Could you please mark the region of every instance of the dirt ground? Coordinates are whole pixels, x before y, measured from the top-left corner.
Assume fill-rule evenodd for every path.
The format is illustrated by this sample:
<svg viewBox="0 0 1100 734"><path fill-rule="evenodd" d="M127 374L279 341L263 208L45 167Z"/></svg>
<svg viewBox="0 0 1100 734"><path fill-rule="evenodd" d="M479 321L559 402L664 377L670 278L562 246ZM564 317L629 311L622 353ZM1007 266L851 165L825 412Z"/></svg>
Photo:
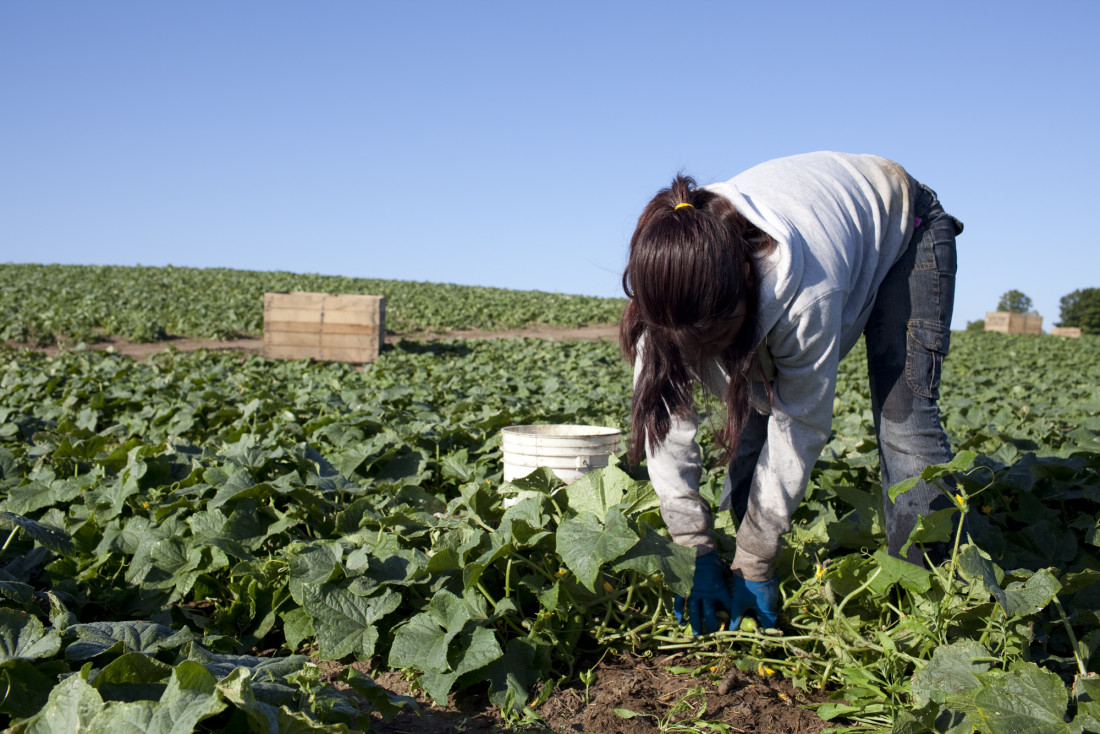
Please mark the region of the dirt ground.
<svg viewBox="0 0 1100 734"><path fill-rule="evenodd" d="M469 339L483 339L525 337L561 340L615 341L618 337L618 324L597 324L577 327L569 327L550 325L532 325L519 329L492 331L474 329L434 332L411 332L399 334L387 334L385 340L387 344L395 344L403 340L420 341L431 341L448 338ZM229 351L250 354L263 354L263 338L244 338L228 340L205 340L171 335L165 340L149 343L133 342L113 336L104 336L99 340L86 345L88 349L104 350L111 349L119 353L141 360L170 348L180 351L193 351L203 349L211 351ZM63 350L72 350L75 345L55 345L40 348L43 352L52 356ZM11 346L34 346L9 341L4 344Z"/></svg>
<svg viewBox="0 0 1100 734"><path fill-rule="evenodd" d="M417 698L421 713L403 712L388 723L375 716L371 727L379 734L508 734L514 732L605 734L648 734L652 732L759 732L771 734L816 734L829 726L802 704L822 700L823 696L811 696L779 678L757 676L731 668L718 682L671 671L670 667L694 667L698 664L675 655L653 660L627 656L598 663L595 681L587 688L573 686L554 689L535 711L537 719L521 724L506 722L488 700L484 690L464 690L444 707L435 706L421 693L410 689L410 684L399 672L372 673L366 663L354 665L388 690ZM404 339L426 341L448 338L477 339L529 337L557 340L618 340L617 324L576 327L537 326L503 331L464 330L447 332L427 332L387 335L386 342L391 345ZM88 345L88 349L109 349L141 360L170 348L182 351L205 350L263 354L263 339L253 338L219 341L173 337L157 343L137 343L111 337ZM324 664L333 680L341 669L337 664ZM53 345L42 349L49 354L74 347Z"/></svg>
<svg viewBox="0 0 1100 734"><path fill-rule="evenodd" d="M452 695L447 707L434 706L426 696L410 690L410 683L397 673L372 674L366 664L354 665L388 690L416 698L421 708L420 714L407 710L388 722L372 716L372 730L380 734L503 734L516 732L606 734L649 734L659 732L758 732L770 734L817 734L829 726L803 704L823 700L824 696L810 696L778 677L761 677L733 669L715 681L669 671L672 666L694 667L694 663L676 655L649 660L628 656L602 662L596 667L596 680L588 687L567 687L553 690L544 703L534 709L536 717L522 723L506 722L488 702L484 691L468 690ZM336 666L329 673L334 677L340 671Z"/></svg>

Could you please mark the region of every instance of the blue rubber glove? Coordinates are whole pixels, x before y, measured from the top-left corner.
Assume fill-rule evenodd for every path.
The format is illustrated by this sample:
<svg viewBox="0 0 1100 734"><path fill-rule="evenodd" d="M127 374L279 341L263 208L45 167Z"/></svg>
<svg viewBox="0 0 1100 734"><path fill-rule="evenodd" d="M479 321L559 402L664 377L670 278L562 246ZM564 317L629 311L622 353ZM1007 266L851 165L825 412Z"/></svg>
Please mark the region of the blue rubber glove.
<svg viewBox="0 0 1100 734"><path fill-rule="evenodd" d="M776 627L779 610L779 583L776 575L764 582L750 581L735 575L733 582L733 604L731 608L731 617L734 621L732 629L737 629L744 614L752 609L760 627L764 629Z"/></svg>
<svg viewBox="0 0 1100 734"><path fill-rule="evenodd" d="M733 618L734 598L728 585L729 569L714 551L696 558L692 590L686 602L690 624L694 635L699 636L720 630L717 612L720 607ZM684 619L685 601L682 596L676 595L674 603L674 613L678 622L682 624Z"/></svg>

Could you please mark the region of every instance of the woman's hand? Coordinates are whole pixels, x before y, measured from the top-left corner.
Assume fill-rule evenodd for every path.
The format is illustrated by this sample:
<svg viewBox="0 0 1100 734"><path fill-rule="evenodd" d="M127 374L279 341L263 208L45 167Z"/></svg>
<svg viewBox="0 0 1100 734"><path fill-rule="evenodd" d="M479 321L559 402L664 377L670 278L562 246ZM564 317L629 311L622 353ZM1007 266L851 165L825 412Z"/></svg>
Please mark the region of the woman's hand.
<svg viewBox="0 0 1100 734"><path fill-rule="evenodd" d="M717 613L720 608L729 615L731 620L741 615L734 615L735 603L734 594L731 590L728 581L730 570L715 551L697 557L691 593L686 602L690 624L694 635L699 636L720 630ZM674 613L678 622L682 624L684 620L685 600L682 596L676 595L674 605Z"/></svg>
<svg viewBox="0 0 1100 734"><path fill-rule="evenodd" d="M779 609L779 585L777 575L766 581L749 581L735 575L733 583L733 602L731 606L731 617L734 621L731 627L736 629L745 613L754 610L756 619L762 629L776 628Z"/></svg>

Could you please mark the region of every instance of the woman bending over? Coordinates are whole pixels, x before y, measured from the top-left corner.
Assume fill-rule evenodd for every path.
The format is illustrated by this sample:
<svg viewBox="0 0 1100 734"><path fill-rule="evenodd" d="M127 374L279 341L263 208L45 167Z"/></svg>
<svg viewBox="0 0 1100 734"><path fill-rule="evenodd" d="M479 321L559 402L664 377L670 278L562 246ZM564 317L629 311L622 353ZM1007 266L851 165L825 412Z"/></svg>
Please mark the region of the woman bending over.
<svg viewBox="0 0 1100 734"><path fill-rule="evenodd" d="M647 204L632 238L623 284L629 300L620 329L622 353L635 364L630 457L636 463L644 453L666 524L676 542L697 550L696 573L687 611L696 634L717 630L717 609L726 609L734 626L750 610L764 627L774 627L778 610L778 582L774 568L782 537L805 493L811 469L829 438L839 361L865 335L873 415L879 451L889 551L897 557L919 517L948 505L936 488L922 481L891 502L886 489L952 457L937 407L941 365L948 350L956 267L955 238L964 225L943 210L934 191L913 179L899 164L877 156L819 152L765 162L723 183L698 188L690 177L679 176ZM730 569L717 557L710 506L698 493L701 464L692 387L697 381L725 404L726 416L715 437L729 466L719 507L737 516L736 553ZM921 548L910 546L906 559L923 563Z"/></svg>

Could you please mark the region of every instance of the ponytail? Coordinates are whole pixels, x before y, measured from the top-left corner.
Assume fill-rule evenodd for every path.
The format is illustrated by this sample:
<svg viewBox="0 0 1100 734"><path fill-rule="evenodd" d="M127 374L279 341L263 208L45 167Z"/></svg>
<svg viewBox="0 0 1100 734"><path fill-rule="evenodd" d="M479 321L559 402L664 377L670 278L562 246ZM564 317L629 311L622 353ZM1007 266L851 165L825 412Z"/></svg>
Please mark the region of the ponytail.
<svg viewBox="0 0 1100 734"><path fill-rule="evenodd" d="M692 381L705 373L705 360L718 358L730 379L723 399L727 415L715 438L723 450L722 461L727 461L735 454L749 411L750 372L758 340L755 331L759 284L751 265L755 252L775 245L773 240L745 219L726 198L696 186L692 178L678 174L669 187L658 192L643 211L631 240L628 264L623 275L623 288L629 300L620 323L620 348L625 359L635 363L641 350L641 362L635 375L627 459L639 463L648 445L652 451L666 439L674 417L688 417L695 408ZM717 355L700 352L699 344L739 314L743 314L740 331Z"/></svg>

